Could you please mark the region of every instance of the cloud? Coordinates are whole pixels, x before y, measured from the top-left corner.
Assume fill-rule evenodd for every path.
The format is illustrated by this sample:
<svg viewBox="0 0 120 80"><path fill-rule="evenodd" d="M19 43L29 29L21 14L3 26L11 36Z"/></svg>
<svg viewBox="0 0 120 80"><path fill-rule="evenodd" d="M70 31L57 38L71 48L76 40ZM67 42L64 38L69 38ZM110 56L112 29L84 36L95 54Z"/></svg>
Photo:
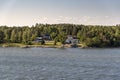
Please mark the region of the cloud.
<svg viewBox="0 0 120 80"><path fill-rule="evenodd" d="M48 17L43 17L43 21L46 22L48 21Z"/></svg>
<svg viewBox="0 0 120 80"><path fill-rule="evenodd" d="M92 25L103 25L112 24L116 22L109 16L101 16L103 17L99 16L91 16L93 17L87 16L74 17L64 16L60 16L53 18L47 17L43 17L38 21L41 23L48 23L52 24L61 23L69 23L73 24L71 23L75 24L79 24Z"/></svg>
<svg viewBox="0 0 120 80"><path fill-rule="evenodd" d="M60 16L56 18L55 21L57 23L73 23L71 22L75 21L75 18L66 16Z"/></svg>
<svg viewBox="0 0 120 80"><path fill-rule="evenodd" d="M46 23L50 24L65 23L78 24L93 25L114 25L119 24L120 18L118 17L106 16L108 15L104 16L58 16L54 17L48 16L43 16L37 17L39 16L25 17L23 18L22 16L18 16L14 15L15 16L8 16L10 17L0 15L0 26L1 24L6 25L27 25L25 24L30 25L34 25L36 23L42 23L46 24ZM11 15L13 15L12 13Z"/></svg>

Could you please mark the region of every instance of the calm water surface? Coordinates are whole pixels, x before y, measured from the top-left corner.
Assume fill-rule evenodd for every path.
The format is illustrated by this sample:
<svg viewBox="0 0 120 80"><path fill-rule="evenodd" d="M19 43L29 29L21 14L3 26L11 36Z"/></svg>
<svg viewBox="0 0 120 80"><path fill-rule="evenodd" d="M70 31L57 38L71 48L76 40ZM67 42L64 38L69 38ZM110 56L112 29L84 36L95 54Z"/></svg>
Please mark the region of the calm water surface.
<svg viewBox="0 0 120 80"><path fill-rule="evenodd" d="M45 48L30 48L26 49L16 48L0 48L0 80L120 80L120 50L119 48L109 49L71 49L73 48L67 49L63 49Z"/></svg>

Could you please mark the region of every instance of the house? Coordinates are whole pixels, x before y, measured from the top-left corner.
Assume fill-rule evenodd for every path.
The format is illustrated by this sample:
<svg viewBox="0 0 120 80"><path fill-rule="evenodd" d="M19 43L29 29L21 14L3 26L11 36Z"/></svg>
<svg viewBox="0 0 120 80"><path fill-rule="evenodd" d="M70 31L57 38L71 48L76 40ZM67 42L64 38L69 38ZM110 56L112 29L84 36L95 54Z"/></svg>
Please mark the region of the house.
<svg viewBox="0 0 120 80"><path fill-rule="evenodd" d="M36 37L34 41L35 42L39 42L43 41L43 37Z"/></svg>
<svg viewBox="0 0 120 80"><path fill-rule="evenodd" d="M44 37L36 37L34 41L36 43L40 43L41 45L45 44L45 42L43 38Z"/></svg>
<svg viewBox="0 0 120 80"><path fill-rule="evenodd" d="M40 36L45 40L51 40L51 38L49 34L44 34Z"/></svg>
<svg viewBox="0 0 120 80"><path fill-rule="evenodd" d="M76 45L79 44L79 39L75 36L74 35L72 42L73 46L75 43Z"/></svg>
<svg viewBox="0 0 120 80"><path fill-rule="evenodd" d="M39 37L36 37L34 41L35 42L41 42L47 40L51 40L51 38L49 34L43 34Z"/></svg>
<svg viewBox="0 0 120 80"><path fill-rule="evenodd" d="M75 36L68 35L66 40L66 44L76 45L79 44L79 39Z"/></svg>
<svg viewBox="0 0 120 80"><path fill-rule="evenodd" d="M67 44L71 44L73 39L74 38L70 35L68 35L65 43Z"/></svg>

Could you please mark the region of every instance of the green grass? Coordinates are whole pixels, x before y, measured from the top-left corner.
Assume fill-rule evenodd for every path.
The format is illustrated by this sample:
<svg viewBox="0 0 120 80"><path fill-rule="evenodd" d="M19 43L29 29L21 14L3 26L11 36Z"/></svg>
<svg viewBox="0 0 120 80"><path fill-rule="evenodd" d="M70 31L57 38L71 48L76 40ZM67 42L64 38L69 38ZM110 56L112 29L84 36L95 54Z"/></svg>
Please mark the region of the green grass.
<svg viewBox="0 0 120 80"><path fill-rule="evenodd" d="M32 42L32 44L30 45L26 45L22 43L4 43L0 44L0 47L22 47L20 48L27 47L41 47L54 48L59 48L63 45L59 42L58 41L56 45L54 45L54 41L45 41L45 43L46 44L42 45L39 43ZM83 44L78 44L79 47L87 47ZM69 45L65 45L65 47L69 47Z"/></svg>
<svg viewBox="0 0 120 80"><path fill-rule="evenodd" d="M60 46L59 43L56 45L54 45L54 41L46 41L44 45L42 45L39 43L34 43L34 41L31 45L27 45L22 43L2 43L1 42L0 47L23 47L27 46L32 47L56 47Z"/></svg>

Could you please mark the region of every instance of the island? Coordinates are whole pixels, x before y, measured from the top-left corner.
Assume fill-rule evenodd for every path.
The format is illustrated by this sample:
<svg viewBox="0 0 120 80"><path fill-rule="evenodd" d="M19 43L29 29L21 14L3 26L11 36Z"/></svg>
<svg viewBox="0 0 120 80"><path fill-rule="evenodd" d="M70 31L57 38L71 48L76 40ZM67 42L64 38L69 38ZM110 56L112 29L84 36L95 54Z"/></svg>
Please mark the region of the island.
<svg viewBox="0 0 120 80"><path fill-rule="evenodd" d="M8 26L0 26L0 46L3 47L20 47L24 48L33 47L50 47L54 48L63 47L79 47L83 48L86 47L100 47L98 48L107 47L120 47L120 25L107 26L101 25L88 25L66 24L42 24L36 23L35 25L31 26L12 26L14 27Z"/></svg>

